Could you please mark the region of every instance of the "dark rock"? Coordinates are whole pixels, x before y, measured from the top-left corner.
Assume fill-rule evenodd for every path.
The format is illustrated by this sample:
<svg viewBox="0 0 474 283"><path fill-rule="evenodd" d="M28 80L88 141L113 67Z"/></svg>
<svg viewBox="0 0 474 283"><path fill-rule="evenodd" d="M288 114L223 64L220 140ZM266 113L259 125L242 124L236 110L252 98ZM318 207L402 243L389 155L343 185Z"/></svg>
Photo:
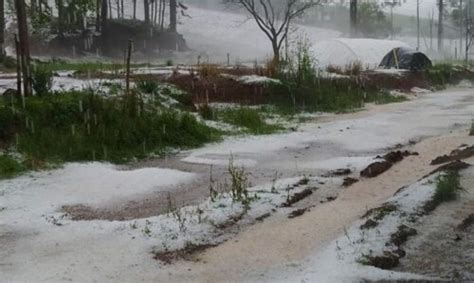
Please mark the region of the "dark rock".
<svg viewBox="0 0 474 283"><path fill-rule="evenodd" d="M377 176L385 172L390 169L393 165L391 162L387 161L379 161L369 165L368 167L361 171L360 176L368 178L372 178Z"/></svg>
<svg viewBox="0 0 474 283"><path fill-rule="evenodd" d="M365 223L360 226L360 229L364 230L369 229L376 227L379 223L376 221L372 219L368 219Z"/></svg>
<svg viewBox="0 0 474 283"><path fill-rule="evenodd" d="M284 203L283 202L282 207L289 207L298 202L309 196L313 193L311 189L309 188L307 188L300 192L296 193L292 196Z"/></svg>
<svg viewBox="0 0 474 283"><path fill-rule="evenodd" d="M390 243L391 243L398 247L407 241L409 237L416 235L417 235L417 230L413 228L411 228L405 225L401 225L400 227L399 225L397 232L391 235L391 239Z"/></svg>
<svg viewBox="0 0 474 283"><path fill-rule="evenodd" d="M474 224L474 213L472 214L471 214L466 218L463 221L457 228L460 230L467 230L470 226Z"/></svg>
<svg viewBox="0 0 474 283"><path fill-rule="evenodd" d="M290 219L298 217L302 215L308 211L310 209L306 208L302 208L304 209L298 209L291 212L288 216L289 219L290 217Z"/></svg>
<svg viewBox="0 0 474 283"><path fill-rule="evenodd" d="M393 269L399 265L399 256L393 253L389 252L384 252L384 254L380 256L366 256L366 264L382 269L387 270Z"/></svg>
<svg viewBox="0 0 474 283"><path fill-rule="evenodd" d="M344 187L348 187L354 184L355 183L359 182L359 180L354 178L349 177L345 177L342 186Z"/></svg>

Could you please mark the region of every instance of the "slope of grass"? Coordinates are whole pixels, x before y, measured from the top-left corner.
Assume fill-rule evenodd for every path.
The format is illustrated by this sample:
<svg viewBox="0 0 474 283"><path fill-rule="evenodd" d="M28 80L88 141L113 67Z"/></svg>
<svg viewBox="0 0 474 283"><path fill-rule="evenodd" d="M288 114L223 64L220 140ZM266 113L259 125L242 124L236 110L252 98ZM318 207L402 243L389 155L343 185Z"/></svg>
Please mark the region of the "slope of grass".
<svg viewBox="0 0 474 283"><path fill-rule="evenodd" d="M17 161L10 157L5 155L0 155L0 180L6 178L10 178L16 176L26 170L25 166L21 164Z"/></svg>
<svg viewBox="0 0 474 283"><path fill-rule="evenodd" d="M192 115L162 108L147 103L135 96L106 98L97 95L91 92L68 92L40 97L31 97L26 99L24 109L20 100L11 105L5 101L0 102L0 139L3 143L15 145L19 153L23 154L28 159L50 162L83 161L98 160L119 163L125 162L135 158L143 158L151 154L162 154L169 148L190 148L199 146L207 142L215 141L220 138L221 133L198 122Z"/></svg>

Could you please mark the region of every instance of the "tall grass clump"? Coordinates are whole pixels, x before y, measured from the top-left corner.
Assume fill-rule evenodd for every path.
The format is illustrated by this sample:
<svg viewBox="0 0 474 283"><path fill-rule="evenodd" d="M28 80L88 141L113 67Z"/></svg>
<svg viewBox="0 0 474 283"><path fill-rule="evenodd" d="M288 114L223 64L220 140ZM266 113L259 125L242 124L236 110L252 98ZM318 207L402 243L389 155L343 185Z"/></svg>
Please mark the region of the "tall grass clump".
<svg viewBox="0 0 474 283"><path fill-rule="evenodd" d="M316 61L311 55L309 51L309 45L304 41L299 41L295 49L290 57L281 67L278 77L281 81L283 86L275 86L270 93L271 99L276 106L287 112L311 111L338 112L342 112L349 111L363 107L364 103L368 97L375 96L379 89L366 87L362 86L359 82L350 78L336 78L322 77L318 71Z"/></svg>
<svg viewBox="0 0 474 283"><path fill-rule="evenodd" d="M35 65L33 69L32 76L32 87L36 94L36 95L43 96L49 93L51 90L53 83L53 73L51 69L47 66L45 65Z"/></svg>
<svg viewBox="0 0 474 283"><path fill-rule="evenodd" d="M433 196L433 202L437 204L454 200L458 198L461 192L465 190L461 187L460 180L460 174L456 171L448 171L447 173L438 177L436 181L436 188L435 192Z"/></svg>
<svg viewBox="0 0 474 283"><path fill-rule="evenodd" d="M0 125L2 129L0 133L0 143L14 144L18 151L29 159L51 162L82 161L98 160L119 163L125 162L135 158L142 158L152 154L162 154L169 148L187 148L196 147L208 142L218 140L221 133L200 123L192 115L148 105L137 96L121 96L105 98L90 91L73 91L40 97L27 97L24 109L21 101L15 101L14 105L8 105L0 102Z"/></svg>
<svg viewBox="0 0 474 283"><path fill-rule="evenodd" d="M268 124L262 116L257 110L245 107L241 107L236 109L228 109L221 111L222 119L224 122L240 127L245 128L249 133L258 135L263 134L270 134L275 132L281 129L278 125L274 125Z"/></svg>

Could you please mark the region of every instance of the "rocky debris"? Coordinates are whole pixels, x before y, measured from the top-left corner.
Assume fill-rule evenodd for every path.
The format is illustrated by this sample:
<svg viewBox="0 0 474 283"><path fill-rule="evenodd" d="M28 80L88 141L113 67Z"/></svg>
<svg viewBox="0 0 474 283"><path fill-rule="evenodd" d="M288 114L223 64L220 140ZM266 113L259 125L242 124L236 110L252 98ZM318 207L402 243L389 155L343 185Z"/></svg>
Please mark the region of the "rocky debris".
<svg viewBox="0 0 474 283"><path fill-rule="evenodd" d="M354 184L358 182L359 182L359 180L354 178L349 177L345 177L347 178L344 178L342 186L345 187L349 187Z"/></svg>
<svg viewBox="0 0 474 283"><path fill-rule="evenodd" d="M187 243L185 247L182 249L174 251L155 252L153 258L160 261L165 264L170 264L178 260L196 261L198 260L194 257L198 254L210 248L216 246L210 244L200 245L191 243Z"/></svg>
<svg viewBox="0 0 474 283"><path fill-rule="evenodd" d="M343 169L338 169L330 171L327 175L329 177L342 176L346 176L352 173L352 171L348 168L341 168Z"/></svg>
<svg viewBox="0 0 474 283"><path fill-rule="evenodd" d="M409 237L417 235L417 230L413 228L409 227L405 225L400 225L398 228L397 232L391 235L391 238L390 243L398 247L399 247L408 240Z"/></svg>
<svg viewBox="0 0 474 283"><path fill-rule="evenodd" d="M379 161L369 165L369 166L360 172L361 177L371 178L375 177L389 170L393 165L391 162L387 161Z"/></svg>
<svg viewBox="0 0 474 283"><path fill-rule="evenodd" d="M466 147L465 147L453 150L449 155L446 155L440 156L431 161L431 165L437 165L449 162L465 159L474 156L474 146L468 146Z"/></svg>
<svg viewBox="0 0 474 283"><path fill-rule="evenodd" d="M308 211L309 211L309 208L301 208L303 209L299 209L292 211L293 212L289 213L288 218L290 218L290 219L298 217L302 215Z"/></svg>
<svg viewBox="0 0 474 283"><path fill-rule="evenodd" d="M420 155L416 152L402 151L394 151L382 156L377 156L378 159L383 159L382 161L378 161L371 164L368 167L361 171L360 176L368 178L372 178L377 176L387 171L395 164L403 160L405 157L415 155Z"/></svg>
<svg viewBox="0 0 474 283"><path fill-rule="evenodd" d="M382 206L370 209L360 218L366 218L372 216L372 218L378 221L382 220L384 217L392 212L396 211L398 208L398 206L392 203L386 203L382 205Z"/></svg>
<svg viewBox="0 0 474 283"><path fill-rule="evenodd" d="M398 266L399 265L400 257L399 255L391 252L390 252L385 251L383 255L377 256L364 256L363 263L367 265L373 266L381 269L388 270L392 269Z"/></svg>
<svg viewBox="0 0 474 283"><path fill-rule="evenodd" d="M474 224L474 213L472 214L471 214L462 221L462 223L457 226L457 229L460 230L464 231L468 229L470 226Z"/></svg>
<svg viewBox="0 0 474 283"><path fill-rule="evenodd" d="M448 163L441 166L432 171L431 173L426 176L424 177L426 177L435 173L446 171L454 171L458 172L459 171L467 168L471 166L471 165L465 162L458 160Z"/></svg>
<svg viewBox="0 0 474 283"><path fill-rule="evenodd" d="M255 220L260 222L267 218L271 216L271 215L270 213L266 213L260 216L255 218Z"/></svg>
<svg viewBox="0 0 474 283"><path fill-rule="evenodd" d="M360 226L360 229L363 230L371 229L376 227L379 223L376 221L372 219L368 219L365 223Z"/></svg>
<svg viewBox="0 0 474 283"><path fill-rule="evenodd" d="M309 196L313 193L312 189L308 188L307 188L302 191L297 193L296 193L292 196L288 198L286 202L282 204L282 207L290 207L294 204L304 199Z"/></svg>

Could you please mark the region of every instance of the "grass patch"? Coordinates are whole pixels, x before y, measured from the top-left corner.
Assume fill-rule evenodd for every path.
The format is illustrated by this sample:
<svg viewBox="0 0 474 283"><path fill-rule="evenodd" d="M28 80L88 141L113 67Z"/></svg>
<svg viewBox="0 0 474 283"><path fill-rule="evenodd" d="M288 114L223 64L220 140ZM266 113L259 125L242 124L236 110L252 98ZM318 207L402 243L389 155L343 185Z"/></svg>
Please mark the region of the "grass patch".
<svg viewBox="0 0 474 283"><path fill-rule="evenodd" d="M115 163L123 163L135 158L143 158L151 154L162 154L169 148L190 148L200 146L207 142L216 141L220 138L221 133L200 123L191 115L167 109L148 103L136 96L125 97L121 96L105 98L88 91L74 92L57 93L42 97L27 97L24 109L20 101L15 101L13 105L5 102L0 102L0 141L7 144L15 143L17 150L29 160L37 160L52 163L60 163L68 161L109 161Z"/></svg>
<svg viewBox="0 0 474 283"><path fill-rule="evenodd" d="M245 128L249 133L259 135L270 134L282 129L283 128L277 125L273 125L266 123L264 118L258 110L253 109L244 107L241 107L236 109L228 109L224 110L219 113L219 117L221 117L224 122L240 127Z"/></svg>
<svg viewBox="0 0 474 283"><path fill-rule="evenodd" d="M447 173L439 176L436 181L436 188L435 193L433 196L433 201L437 204L450 201L457 199L464 190L461 186L460 181L460 174L456 171L448 171Z"/></svg>
<svg viewBox="0 0 474 283"><path fill-rule="evenodd" d="M8 156L4 155L0 155L0 179L10 178L16 176L20 174L24 171L26 170L25 166L20 163L12 158Z"/></svg>

